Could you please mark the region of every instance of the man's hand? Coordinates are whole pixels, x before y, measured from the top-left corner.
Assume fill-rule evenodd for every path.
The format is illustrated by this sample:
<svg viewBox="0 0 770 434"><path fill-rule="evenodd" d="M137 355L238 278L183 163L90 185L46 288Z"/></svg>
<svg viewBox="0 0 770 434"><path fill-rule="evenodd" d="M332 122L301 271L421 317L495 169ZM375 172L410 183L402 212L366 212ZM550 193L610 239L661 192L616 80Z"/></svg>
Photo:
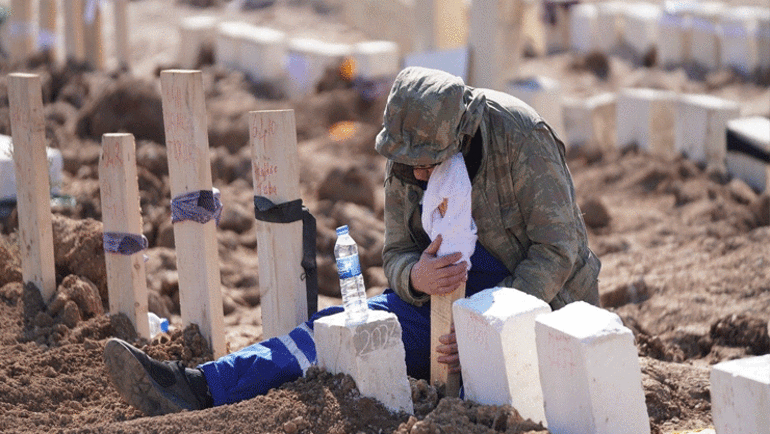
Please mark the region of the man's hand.
<svg viewBox="0 0 770 434"><path fill-rule="evenodd" d="M444 354L435 359L440 363L448 364L448 373L461 373L461 368L454 326L452 323L450 333L440 337L439 340L442 345L436 346L436 351L442 354Z"/></svg>
<svg viewBox="0 0 770 434"><path fill-rule="evenodd" d="M410 274L410 279L412 286L415 290L426 294L435 295L444 295L450 293L459 287L459 285L467 280L467 263L463 262L455 264L463 256L459 251L442 257L437 257L436 254L441 244L441 235L438 235L434 241L424 250L419 260L413 267Z"/></svg>

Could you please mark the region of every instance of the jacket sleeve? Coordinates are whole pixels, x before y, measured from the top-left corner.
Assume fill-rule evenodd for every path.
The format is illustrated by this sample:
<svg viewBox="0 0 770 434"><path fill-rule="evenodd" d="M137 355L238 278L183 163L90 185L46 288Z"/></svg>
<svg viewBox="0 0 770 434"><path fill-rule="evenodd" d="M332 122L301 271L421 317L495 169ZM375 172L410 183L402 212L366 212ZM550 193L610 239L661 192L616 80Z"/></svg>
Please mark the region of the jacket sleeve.
<svg viewBox="0 0 770 434"><path fill-rule="evenodd" d="M412 268L418 261L422 252L413 240L409 233L407 217L409 202L406 197L408 190L404 182L394 176L389 176L385 183L385 238L383 252L384 271L390 285L400 298L409 303L419 306L429 300L429 295L418 293L411 288L410 275Z"/></svg>
<svg viewBox="0 0 770 434"><path fill-rule="evenodd" d="M578 258L579 242L574 220L575 198L561 143L557 141L548 127L540 123L529 135L512 163L513 193L521 211L524 230L530 243L525 256L515 269L513 274L500 283L501 286L513 287L550 302L565 284Z"/></svg>

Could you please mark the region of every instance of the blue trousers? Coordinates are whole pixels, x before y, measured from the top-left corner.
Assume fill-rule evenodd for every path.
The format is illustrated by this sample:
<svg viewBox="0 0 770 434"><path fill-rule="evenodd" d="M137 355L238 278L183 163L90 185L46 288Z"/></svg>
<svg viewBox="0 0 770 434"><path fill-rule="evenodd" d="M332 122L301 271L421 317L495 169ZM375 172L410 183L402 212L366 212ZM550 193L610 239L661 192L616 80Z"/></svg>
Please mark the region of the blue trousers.
<svg viewBox="0 0 770 434"><path fill-rule="evenodd" d="M306 322L298 326L287 335L273 338L257 343L225 356L217 360L200 365L212 394L215 406L232 403L252 398L280 385L300 378L309 367L317 363L315 345L313 337L313 324L316 319L344 311L341 306L334 306L318 312ZM407 375L419 379L428 379L430 370L430 306L428 302L419 308L405 302L389 289L382 294L368 299L368 305L370 309L390 312L396 314L402 329L402 340L405 346Z"/></svg>

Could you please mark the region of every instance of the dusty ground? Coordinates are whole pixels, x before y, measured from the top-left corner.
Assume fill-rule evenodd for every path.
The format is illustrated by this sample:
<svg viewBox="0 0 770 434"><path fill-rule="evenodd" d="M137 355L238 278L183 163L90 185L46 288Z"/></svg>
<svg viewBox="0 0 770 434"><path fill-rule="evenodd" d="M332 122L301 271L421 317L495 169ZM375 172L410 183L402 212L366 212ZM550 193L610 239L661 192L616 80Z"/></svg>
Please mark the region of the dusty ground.
<svg viewBox="0 0 770 434"><path fill-rule="evenodd" d="M213 432L296 433L547 433L520 420L513 409L442 399L426 383L413 381L416 415L391 414L370 399L360 397L350 379L315 371L305 378L247 402L198 412L146 418L123 403L108 383L101 356L106 339L114 335L131 340L133 331L120 317L105 316L107 293L101 237L98 173L99 138L105 132L126 131L135 134L145 235L150 239L147 267L151 309L179 326L178 285L168 204L169 192L157 69L174 65L175 19L201 10L158 0L133 1L135 74L108 74L32 61L25 65L0 64L0 134L11 135L4 75L22 69L39 72L43 76L47 139L66 157L63 190L76 204L55 206L54 229L58 289L56 299L46 304L29 288L22 288L15 213L3 219L0 246L0 423L5 432ZM770 195L758 195L742 182L679 158L663 159L633 151L586 155L573 151L570 166L590 231L590 245L603 261L600 290L605 307L619 314L636 337L650 422L656 434L711 425L708 367L720 361L770 352L767 326L770 310ZM261 334L258 277L246 115L249 110L290 107L296 111L301 164L302 197L318 220L318 257L322 307L339 302L332 252L335 226L348 223L359 245L370 296L387 286L381 265L384 160L373 151L373 139L380 125L383 101L364 102L350 84L332 76L322 91L299 102L265 98L272 90L245 80L242 75L203 65L207 102L214 185L222 191L225 212L218 231L227 339L234 350L259 340ZM628 86L649 86L684 92L704 92L742 102L742 114L770 116L770 88L721 71L693 78L683 70L665 71L611 58L606 79L597 78L595 62L565 54L526 60L519 74L541 73L561 80L568 95L586 95ZM363 35L304 5L282 4L275 8L242 13L244 19L344 41L360 40ZM195 329L177 330L152 342L138 341L153 357L180 359L193 366L212 357ZM329 132L340 121L352 122L354 135L343 139Z"/></svg>

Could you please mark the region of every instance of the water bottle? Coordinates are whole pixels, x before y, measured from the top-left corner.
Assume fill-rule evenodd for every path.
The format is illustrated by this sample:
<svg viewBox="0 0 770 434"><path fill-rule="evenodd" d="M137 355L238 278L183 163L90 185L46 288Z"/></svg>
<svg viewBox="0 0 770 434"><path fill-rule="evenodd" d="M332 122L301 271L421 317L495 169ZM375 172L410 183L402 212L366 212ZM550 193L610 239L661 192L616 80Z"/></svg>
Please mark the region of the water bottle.
<svg viewBox="0 0 770 434"><path fill-rule="evenodd" d="M155 337L158 333L162 332L166 333L168 332L169 324L168 319L158 317L154 312L148 312L148 316L150 335L151 339Z"/></svg>
<svg viewBox="0 0 770 434"><path fill-rule="evenodd" d="M356 243L349 234L349 230L347 224L337 228L336 231L338 237L334 248L334 252L340 281L340 287L343 300L344 309L347 314L349 323L354 324L363 322L367 316L367 306L365 288L360 265L358 251Z"/></svg>

